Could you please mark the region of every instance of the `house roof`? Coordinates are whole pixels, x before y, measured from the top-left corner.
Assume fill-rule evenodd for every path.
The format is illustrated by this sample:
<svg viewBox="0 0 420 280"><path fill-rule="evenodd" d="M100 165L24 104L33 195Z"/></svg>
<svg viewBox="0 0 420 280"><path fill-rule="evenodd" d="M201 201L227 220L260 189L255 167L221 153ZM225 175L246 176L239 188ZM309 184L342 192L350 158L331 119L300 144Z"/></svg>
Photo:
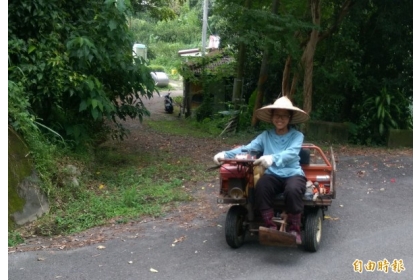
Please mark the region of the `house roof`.
<svg viewBox="0 0 420 280"><path fill-rule="evenodd" d="M210 71L210 72L217 71L220 67L231 64L231 63L235 62L235 60L232 56L225 54L221 51L220 50L216 50L211 52L210 52L205 56L208 60L208 62L205 66L205 70ZM183 64L191 71L195 74L201 74L203 68L201 59L197 59L193 58Z"/></svg>

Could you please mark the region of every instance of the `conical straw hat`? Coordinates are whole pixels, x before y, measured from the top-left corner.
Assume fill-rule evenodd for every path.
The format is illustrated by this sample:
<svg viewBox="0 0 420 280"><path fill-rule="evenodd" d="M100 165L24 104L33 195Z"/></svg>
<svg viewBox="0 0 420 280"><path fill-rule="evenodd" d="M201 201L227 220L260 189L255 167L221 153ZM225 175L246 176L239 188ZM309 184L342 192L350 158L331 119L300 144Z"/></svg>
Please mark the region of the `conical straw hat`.
<svg viewBox="0 0 420 280"><path fill-rule="evenodd" d="M297 107L293 106L292 102L285 96L284 96L280 98L279 98L271 105L265 106L261 108L256 111L256 117L261 120L265 122L271 123L272 121L272 110L275 109L282 109L291 110L293 111L293 115L291 120L290 120L289 124L296 124L306 122L310 118L308 114L304 111Z"/></svg>

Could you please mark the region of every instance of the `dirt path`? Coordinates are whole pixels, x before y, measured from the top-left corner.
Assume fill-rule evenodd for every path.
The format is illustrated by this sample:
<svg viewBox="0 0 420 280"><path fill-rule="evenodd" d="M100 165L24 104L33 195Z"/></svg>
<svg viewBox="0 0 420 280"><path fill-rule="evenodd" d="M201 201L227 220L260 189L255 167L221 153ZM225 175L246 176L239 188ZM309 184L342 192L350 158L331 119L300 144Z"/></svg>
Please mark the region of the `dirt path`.
<svg viewBox="0 0 420 280"><path fill-rule="evenodd" d="M151 120L160 119L168 119L173 117L175 115L167 114L164 109L164 96L169 92L171 97L174 98L178 96L183 96L183 86L182 81L171 81L170 84L171 90L159 90L159 94L155 92L152 99L144 99L142 100L146 107L151 112L151 116L146 118L146 120L150 118ZM178 107L175 103L173 107Z"/></svg>

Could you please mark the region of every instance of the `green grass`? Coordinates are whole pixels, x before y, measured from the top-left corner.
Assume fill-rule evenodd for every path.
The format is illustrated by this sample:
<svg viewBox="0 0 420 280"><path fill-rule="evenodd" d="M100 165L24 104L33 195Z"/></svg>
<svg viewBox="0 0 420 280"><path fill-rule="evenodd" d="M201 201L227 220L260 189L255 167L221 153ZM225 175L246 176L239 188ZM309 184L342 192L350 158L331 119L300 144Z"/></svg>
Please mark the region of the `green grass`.
<svg viewBox="0 0 420 280"><path fill-rule="evenodd" d="M8 234L8 247L12 247L22 243L24 242L24 240L19 232L15 231L9 231Z"/></svg>
<svg viewBox="0 0 420 280"><path fill-rule="evenodd" d="M168 133L173 135L188 136L194 138L202 138L218 136L210 130L203 126L196 124L194 120L187 119L183 118L174 118L174 120L162 120L150 122L151 121L145 121L152 129L159 132ZM176 125L173 123L176 122Z"/></svg>
<svg viewBox="0 0 420 280"><path fill-rule="evenodd" d="M67 202L65 208L59 209L49 218L44 219L45 223L38 226L38 234L46 235L67 234L81 231L96 226L101 225L114 218L120 221L126 221L146 215L151 216L158 216L163 213L165 204L166 205L191 199L185 192L181 191L182 180L175 178L168 181L160 180L153 180L147 176L143 176L138 170L133 169L120 173L120 177L114 178L110 176L104 177L97 189L86 190L81 193L77 199Z"/></svg>
<svg viewBox="0 0 420 280"><path fill-rule="evenodd" d="M169 153L150 154L141 150L137 153L125 153L123 142L115 147L103 147L97 150L93 158L74 155L73 160L76 159L84 161L78 166L84 166L80 186L71 188L65 187L57 188L49 199L53 202L50 213L35 222L35 234L51 236L61 234L68 234L78 232L97 226L105 224L111 220L124 222L144 216L159 216L178 204L192 199L185 191L184 184L203 179L206 175L204 169L193 165L185 158L176 158Z"/></svg>
<svg viewBox="0 0 420 280"><path fill-rule="evenodd" d="M75 193L63 192L58 195L61 199L66 198L65 202L56 206L53 213L40 219L37 224L37 234L46 235L68 234L81 231L95 226L102 225L113 219L120 221L126 221L144 216L159 216L177 203L191 200L191 197L182 188L184 181L190 179L190 175L184 170L185 166L163 163L144 166L146 158L138 157L139 161L135 161L136 157L129 157L123 162L119 153L103 151L90 178L86 178L87 183Z"/></svg>
<svg viewBox="0 0 420 280"><path fill-rule="evenodd" d="M174 135L186 136L194 138L219 138L226 142L227 144L240 142L245 143L251 140L262 131L250 128L248 131L241 131L236 133L220 136L226 122L226 118L221 118L217 120L213 120L207 119L200 123L191 118L180 117L169 121L167 120L152 121L146 120L145 123L150 126L153 130ZM177 116L177 111L173 113ZM175 121L177 125L173 125Z"/></svg>
<svg viewBox="0 0 420 280"><path fill-rule="evenodd" d="M80 185L72 187L57 185L50 191L49 197L51 210L49 214L42 217L33 223L34 234L49 236L70 234L112 222L123 223L148 216L158 217L180 204L194 199L185 190L185 185L192 185L199 181L214 179L214 174L207 172L205 166L198 166L192 163L187 156L180 158L170 152L160 153L139 149L135 152L127 153L124 146L124 141L116 145L102 146L90 153L79 153L72 154L68 152L58 160L62 171L67 164L72 164L78 167L81 171ZM186 136L192 139L202 139L218 137L222 130L210 122L204 122L199 124L192 119L178 118L171 120L153 121L149 120L145 121L145 125L158 132L165 133L169 136L176 135ZM241 143L256 136L255 132L230 135L221 139L225 143ZM23 242L22 236L16 231L9 234L9 246ZM63 175L58 172L54 175L58 178Z"/></svg>

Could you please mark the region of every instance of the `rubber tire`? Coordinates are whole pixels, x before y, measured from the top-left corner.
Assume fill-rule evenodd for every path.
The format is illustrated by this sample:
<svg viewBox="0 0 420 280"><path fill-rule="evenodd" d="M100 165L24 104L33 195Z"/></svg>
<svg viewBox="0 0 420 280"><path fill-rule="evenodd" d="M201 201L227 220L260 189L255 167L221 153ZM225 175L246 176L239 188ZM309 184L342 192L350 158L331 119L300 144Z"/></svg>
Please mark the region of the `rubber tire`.
<svg viewBox="0 0 420 280"><path fill-rule="evenodd" d="M227 244L231 247L236 249L243 245L246 233L246 229L244 225L244 222L246 218L246 213L247 213L246 209L242 206L238 205L233 205L235 206L231 206L227 214L225 224L225 235Z"/></svg>
<svg viewBox="0 0 420 280"><path fill-rule="evenodd" d="M322 235L322 222L323 218L321 209L317 209L316 211L312 211L307 214L305 221L305 228L303 238L303 243L305 251L316 252L319 248L320 244Z"/></svg>

